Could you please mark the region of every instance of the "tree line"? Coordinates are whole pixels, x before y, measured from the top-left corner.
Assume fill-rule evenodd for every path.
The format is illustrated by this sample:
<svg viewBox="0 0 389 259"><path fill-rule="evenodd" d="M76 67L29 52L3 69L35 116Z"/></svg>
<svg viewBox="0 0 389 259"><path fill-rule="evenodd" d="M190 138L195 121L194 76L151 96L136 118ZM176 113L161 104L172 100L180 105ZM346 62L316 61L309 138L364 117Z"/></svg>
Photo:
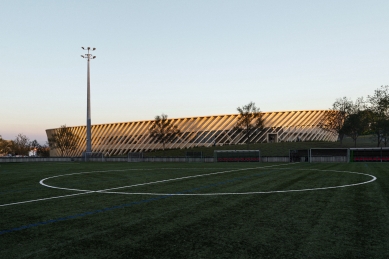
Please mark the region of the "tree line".
<svg viewBox="0 0 389 259"><path fill-rule="evenodd" d="M0 155L24 156L28 156L30 151L34 151L35 156L46 157L50 157L50 149L53 150L58 149L60 156L69 156L73 150L75 150L78 146L79 137L72 132L70 128L65 125L61 125L61 127L54 133L52 135L44 145L39 144L37 140L30 140L26 135L22 134L17 135L14 140L4 140L0 134Z"/></svg>
<svg viewBox="0 0 389 259"><path fill-rule="evenodd" d="M321 121L319 125L322 129L337 134L341 143L345 135L353 139L355 146L359 135L372 134L375 136L377 146L383 145L387 146L389 137L389 85L376 89L372 95L368 95L366 98L360 97L353 101L346 97L336 99L332 106ZM24 134L20 134L13 140L9 141L3 140L0 135L0 154L27 155L30 150L35 149L38 155L43 156L49 156L49 148L53 149L58 149L61 156L69 156L73 150L77 148L79 141L79 136L75 135L66 125L62 125L48 140L46 144L42 146L36 140L30 141ZM233 129L244 138L248 148L253 135L259 130L264 128L263 114L253 101L245 105L236 109L239 113ZM169 120L166 114L156 115L154 121L149 129L149 136L156 142L161 143L164 151L166 144L179 137L182 133L175 124L173 120Z"/></svg>
<svg viewBox="0 0 389 259"><path fill-rule="evenodd" d="M30 141L30 139L25 135L20 133L16 136L14 140L4 140L0 134L0 154L4 155L21 156L28 156L30 151L34 151L35 155L40 156L46 157L49 156L49 148L48 144L44 144L44 145L39 144L37 140L34 140Z"/></svg>
<svg viewBox="0 0 389 259"><path fill-rule="evenodd" d="M330 131L338 135L338 139L342 142L345 135L351 137L356 147L357 140L360 135L371 134L375 136L377 146L383 145L387 146L389 137L389 86L382 86L376 89L372 95L369 95L365 98L361 97L353 101L346 97L336 99L332 106L318 125L324 130ZM237 119L233 128L234 132L244 138L248 149L253 136L264 128L263 114L253 101L245 105L237 108L238 114ZM149 135L154 142L161 144L163 150L165 150L166 144L174 141L183 134L174 123L174 120L169 120L166 114L156 115L149 129ZM69 156L78 146L80 137L74 134L66 125L62 125L48 140L48 146L52 149L58 149L60 156ZM23 139L20 135L13 143L23 143Z"/></svg>
<svg viewBox="0 0 389 259"><path fill-rule="evenodd" d="M355 147L359 136L369 134L374 135L375 141L378 148L381 145L387 146L389 138L389 86L387 85L376 89L372 95L368 95L366 98L360 97L353 101L346 97L336 99L332 106L320 125L322 129L333 132L333 133L338 135L338 139L342 143L344 136L350 136L354 142Z"/></svg>

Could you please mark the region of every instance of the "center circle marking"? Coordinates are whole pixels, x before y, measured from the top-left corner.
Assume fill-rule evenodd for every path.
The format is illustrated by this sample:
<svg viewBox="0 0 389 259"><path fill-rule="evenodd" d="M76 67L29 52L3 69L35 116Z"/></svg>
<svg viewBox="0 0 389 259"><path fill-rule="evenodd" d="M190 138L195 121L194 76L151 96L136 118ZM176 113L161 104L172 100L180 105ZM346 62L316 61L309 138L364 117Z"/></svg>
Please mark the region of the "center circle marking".
<svg viewBox="0 0 389 259"><path fill-rule="evenodd" d="M260 194L279 193L296 192L313 191L331 189L342 188L361 185L370 183L378 179L374 176L369 174L349 171L330 170L310 169L297 169L299 170L308 171L329 172L346 173L364 175L370 177L371 179L367 181L352 184L342 185L323 187L299 189L266 191L242 192L212 193L157 193L135 192L131 192L111 191L114 190L139 186L163 183L178 180L194 178L226 173L257 169L265 169L276 170L284 169L289 170L292 168L280 168L260 167L258 168L247 168L224 171L198 175L175 178L145 183L99 190L96 191L92 190L86 190L53 186L44 183L46 180L66 176L83 174L104 172L127 171L131 171L154 170L152 169L130 169L118 170L96 171L75 173L59 175L45 178L40 181L40 184L46 187L51 188L72 191L82 192L83 194L94 193L119 194L126 195L145 195L168 196L210 196L233 195L243 195ZM185 168L160 168L163 169L177 170Z"/></svg>

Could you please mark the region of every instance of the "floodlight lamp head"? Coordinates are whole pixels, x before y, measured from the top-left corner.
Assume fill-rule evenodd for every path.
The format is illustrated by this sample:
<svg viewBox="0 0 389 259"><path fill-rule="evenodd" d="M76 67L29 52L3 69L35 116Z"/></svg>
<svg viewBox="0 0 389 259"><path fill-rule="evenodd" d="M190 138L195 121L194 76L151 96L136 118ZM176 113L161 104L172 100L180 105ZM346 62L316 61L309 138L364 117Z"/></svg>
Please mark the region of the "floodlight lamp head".
<svg viewBox="0 0 389 259"><path fill-rule="evenodd" d="M93 48L93 51L97 49L95 48Z"/></svg>
<svg viewBox="0 0 389 259"><path fill-rule="evenodd" d="M97 58L95 57L97 56L93 56L93 59Z"/></svg>
<svg viewBox="0 0 389 259"><path fill-rule="evenodd" d="M82 55L81 56L82 58L86 58Z"/></svg>
<svg viewBox="0 0 389 259"><path fill-rule="evenodd" d="M80 48L84 49L86 48L82 47Z"/></svg>
<svg viewBox="0 0 389 259"><path fill-rule="evenodd" d="M90 47L86 48L89 50L90 50Z"/></svg>

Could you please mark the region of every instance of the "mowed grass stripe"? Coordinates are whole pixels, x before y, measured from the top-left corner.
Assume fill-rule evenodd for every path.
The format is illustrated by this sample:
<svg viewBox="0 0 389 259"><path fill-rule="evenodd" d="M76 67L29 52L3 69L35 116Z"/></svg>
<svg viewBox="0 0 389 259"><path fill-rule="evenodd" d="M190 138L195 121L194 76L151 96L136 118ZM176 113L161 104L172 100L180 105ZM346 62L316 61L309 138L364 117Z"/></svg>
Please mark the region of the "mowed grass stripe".
<svg viewBox="0 0 389 259"><path fill-rule="evenodd" d="M64 258L199 258L327 258L343 258L352 255L358 256L358 252L366 258L384 258L388 256L388 229L386 200L388 193L381 193L389 186L383 166L372 165L360 171L361 165L329 164L301 164L301 169L311 168L356 171L370 173L378 177L377 181L365 185L335 189L296 193L283 193L239 196L174 197L109 211L75 219L15 232L0 236L4 248L0 252L1 258L20 258L24 257L47 258L59 257ZM32 222L37 222L119 205L150 198L145 196L94 194L90 196L45 202L38 205L26 205L0 209L3 214L1 225L16 226ZM280 175L270 173L264 177L254 177L217 186L222 189L231 188L246 189L255 188L263 183L255 180L271 180L265 185L276 184L292 189L304 182L313 184L344 183L355 181L358 176L350 174L331 174L328 178L326 173L315 174L307 172L280 171ZM216 178L205 177L199 183L205 185L215 183ZM227 181L237 176L227 175L216 179ZM337 239L331 236L340 225ZM256 175L256 172L248 172L244 176ZM307 177L296 180L302 173ZM356 225L352 228L346 228L347 224ZM360 208L369 213L361 213ZM369 224L371 218L375 224ZM363 239L369 237L369 243ZM93 169L91 164L87 170Z"/></svg>
<svg viewBox="0 0 389 259"><path fill-rule="evenodd" d="M167 246L168 243L173 244L182 242L179 240L186 240L182 246L190 251L207 248L208 254L216 254L221 258L227 258L236 253L243 255L253 256L260 251L269 256L279 251L271 245L271 241L282 242L279 238L282 234L283 227L277 219L278 215L284 215L283 222L288 219L287 214L290 210L289 206L293 203L291 197L282 199L280 194L275 194L271 195L249 196L239 196L239 197L205 200L202 207L187 211L183 210L172 217L175 219L170 225L174 234L157 235L149 241L137 255L143 254L150 255L157 253L158 248L164 247L162 255L166 258L169 253L178 256L172 247ZM188 214L193 214L189 222L183 222L179 219L188 217ZM265 234L269 227L265 224L271 224L274 229L270 230L273 235ZM265 245L267 241L270 245ZM151 248L154 243L155 248ZM297 241L291 237L291 240ZM272 204L271 208L268 204ZM206 233L202 232L206 229ZM229 244L226 248L225 244Z"/></svg>
<svg viewBox="0 0 389 259"><path fill-rule="evenodd" d="M123 208L141 204L150 202L171 197L172 196L168 196L163 195L152 198L136 201L127 204L123 204L116 206L103 208L98 210L93 211L89 211L78 214L63 217L29 224L18 227L2 230L0 230L0 235L23 230L31 228L59 222L62 221L69 220L81 217L93 215L95 214ZM215 186L218 186L232 182L228 179L227 181L219 182L215 184L206 185L204 186L196 187L196 189L204 189L211 188ZM180 193L184 193L191 192L191 189L187 190L189 189L180 191ZM241 177L235 179L237 180L244 180L248 177Z"/></svg>
<svg viewBox="0 0 389 259"><path fill-rule="evenodd" d="M130 184L134 185L139 184L170 179L203 174L207 174L220 171L226 169L203 168L199 169L181 168L157 168L153 169L132 169L124 170L120 172L116 172L112 170L91 172L80 172L79 174L67 175L46 180L45 183L55 186L67 188L75 188L96 190L109 189ZM240 168L230 170L239 170ZM86 183L88 187L85 187ZM88 175L86 179L86 175Z"/></svg>
<svg viewBox="0 0 389 259"><path fill-rule="evenodd" d="M150 171L153 169L141 169L141 171L136 171L132 168L129 168L130 175L124 179L123 176L119 179L113 174L104 176L104 179L93 177L96 175L106 174L113 171L100 172L102 171L94 172L69 172L69 170L64 170L71 175L63 177L53 178L54 185L65 188L79 188L87 184L88 189L95 190L103 189L106 187L110 188L120 186L127 182L122 180L130 179L132 181L145 182L143 181L153 179L153 175L149 175L145 174L145 171ZM28 176L28 179L11 181L7 181L4 177L4 186L16 186L13 188L0 188L5 191L0 196L0 204L4 204L22 202L28 200L43 199L58 196L68 195L76 192L67 190L51 189L44 187L39 184L40 178ZM164 178L163 173L158 169L157 173L162 180ZM29 188L14 188L18 186L26 186L24 185L32 186ZM111 183L111 186L101 186L102 183ZM60 175L60 171L56 170L56 175ZM137 174L131 176L135 171ZM177 173L177 170L173 170L174 173ZM82 175L75 175L73 174L81 174ZM11 179L14 176L10 175ZM69 180L69 177L74 179ZM83 174L89 175L87 177ZM122 171L121 175L123 175Z"/></svg>
<svg viewBox="0 0 389 259"><path fill-rule="evenodd" d="M314 255L319 257L336 257L336 255L342 254L346 257L353 258L384 258L366 248L372 245L371 241L381 246L387 239L373 232L381 232L380 228L373 227L377 223L374 214L376 212L373 205L377 201L365 197L371 190L372 186L367 187L367 185L355 187L355 190L344 189L334 193L337 194L332 198L320 217L318 223L313 230L310 236L306 240L304 248L301 253L310 256ZM363 206L364 200L368 201L368 207ZM328 247L332 247L331 252L328 251Z"/></svg>
<svg viewBox="0 0 389 259"><path fill-rule="evenodd" d="M253 177L263 176L267 172L260 174L259 173L252 175L241 176L234 178L220 181L218 182L209 184L204 186L200 186L190 189L182 190L177 193L191 193L195 191L212 189L228 184L234 183L232 187L226 189L226 192L240 192L249 191L247 192L258 191L254 188L253 190L253 185L257 185ZM6 230L0 231L0 234L4 234L16 231L18 231L30 228L54 223L61 221L73 219L113 210L149 202L170 197L168 196L158 196L158 197L149 199L132 202L128 204L122 204L117 206L104 208L97 210L93 211L89 211L82 213L59 218L46 221L37 222ZM306 178L307 174L311 174L311 171L300 171L299 173L295 172L289 174L289 179L278 175L279 179L278 183L272 180L273 186L270 186L270 189L274 188L277 190L287 190L287 187L293 186L297 182L298 182L302 179ZM235 184L238 183L245 182L245 184L241 184L237 187ZM281 178L284 182L279 184ZM196 179L196 184L198 184L199 179ZM169 189L170 193L176 193ZM246 170L245 173L253 170ZM219 174L216 178L220 178ZM162 192L165 190L158 190Z"/></svg>

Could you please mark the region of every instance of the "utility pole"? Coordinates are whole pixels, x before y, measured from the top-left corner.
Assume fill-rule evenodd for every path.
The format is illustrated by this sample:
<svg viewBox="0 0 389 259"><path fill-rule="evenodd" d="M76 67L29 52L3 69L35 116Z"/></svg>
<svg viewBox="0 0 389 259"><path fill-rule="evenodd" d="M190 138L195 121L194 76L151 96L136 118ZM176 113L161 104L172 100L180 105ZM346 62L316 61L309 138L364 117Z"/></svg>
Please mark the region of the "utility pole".
<svg viewBox="0 0 389 259"><path fill-rule="evenodd" d="M91 152L91 116L90 97L90 60L96 58L96 56L94 56L89 52L97 49L95 48L88 47L86 48L82 47L83 50L87 50L88 52L87 54L83 55L81 55L82 58L86 58L87 60L87 120L86 127L87 125L86 134L86 152Z"/></svg>

